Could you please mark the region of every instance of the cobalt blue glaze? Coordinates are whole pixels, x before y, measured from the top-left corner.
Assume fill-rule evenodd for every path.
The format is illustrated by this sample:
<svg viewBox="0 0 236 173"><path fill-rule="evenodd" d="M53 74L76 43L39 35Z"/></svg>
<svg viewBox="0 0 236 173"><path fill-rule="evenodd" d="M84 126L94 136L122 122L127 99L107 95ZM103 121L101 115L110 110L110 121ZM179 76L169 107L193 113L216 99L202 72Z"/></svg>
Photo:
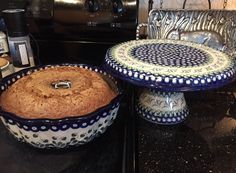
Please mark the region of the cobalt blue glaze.
<svg viewBox="0 0 236 173"><path fill-rule="evenodd" d="M22 77L35 71L56 66L77 66L81 68L85 68L90 70L95 71L104 75L111 79L116 85L118 94L109 104L101 108L100 108L93 112L86 115L70 117L67 117L59 119L28 119L22 118L12 113L4 111L0 106L0 115L8 128L9 129L9 125L18 126L20 130L24 130L26 132L33 133L33 135L38 135L38 133L51 131L54 132L66 131L70 129L74 129L74 130L90 128L94 125L94 124L99 123L97 128L101 127L105 130L106 126L111 125L115 118L117 113L116 109L118 110L122 96L122 92L121 88L115 79L109 75L104 71L100 68L82 64L61 64L59 65L48 65L40 67L36 67L25 69L10 75L2 79L0 83L0 87L1 93L7 89L11 85L16 81ZM37 143L31 142L30 144L36 147L41 148L59 148L68 147L68 145L72 146L76 146L88 142L94 138L92 137L98 136L99 131L95 129L91 132L91 128L87 133L94 133L94 135L90 138L86 138L86 140L82 141L77 140L67 145L59 145L60 143L58 141L53 144L48 141L47 145L42 145L41 143ZM106 125L102 124L101 125L99 121L102 119L106 119L105 121ZM16 137L21 141L25 141L25 139Z"/></svg>
<svg viewBox="0 0 236 173"><path fill-rule="evenodd" d="M173 84L172 83L158 82L154 82L154 81L136 78L132 76L128 76L128 74L124 74L117 71L116 71L108 65L105 62L103 65L104 70L105 68L107 72L113 76L120 79L131 83L137 85L135 86L151 88L156 89L160 91L172 92L179 91L183 92L192 91L197 91L214 89L222 87L229 84L235 80L236 78L235 74L231 77L224 80L218 81L213 81L212 79L212 82L208 84L204 84L194 85L193 84L187 85L185 83L186 79L183 79L184 82L182 84L178 83L173 86ZM145 73L141 73L145 76L150 76L150 74ZM174 77L168 76L171 81L173 78ZM133 73L134 73L138 71L133 71ZM188 79L192 80L194 79L189 78ZM205 79L206 81L206 77L201 79ZM234 68L236 69L236 65Z"/></svg>
<svg viewBox="0 0 236 173"><path fill-rule="evenodd" d="M115 76L139 86L158 89L162 91L191 91L212 89L221 87L235 80L235 75L236 65L234 59L221 52L205 46L194 43L174 40L151 40L133 40L119 44L109 49L106 54L104 66L111 74ZM188 70L194 68L193 72ZM178 70L177 74L174 70ZM199 76L198 73L202 73ZM229 65L222 65L227 64Z"/></svg>

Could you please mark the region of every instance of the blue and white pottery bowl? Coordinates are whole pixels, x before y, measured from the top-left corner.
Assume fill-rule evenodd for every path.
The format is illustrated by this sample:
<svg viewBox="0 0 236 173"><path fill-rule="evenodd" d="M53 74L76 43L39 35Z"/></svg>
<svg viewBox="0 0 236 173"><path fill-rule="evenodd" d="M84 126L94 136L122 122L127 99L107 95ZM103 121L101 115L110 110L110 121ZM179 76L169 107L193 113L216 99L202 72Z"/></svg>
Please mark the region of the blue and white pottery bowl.
<svg viewBox="0 0 236 173"><path fill-rule="evenodd" d="M64 148L72 146L76 146L84 144L92 140L97 136L105 132L108 126L110 126L116 118L120 104L121 98L121 89L118 85L117 81L104 71L96 67L92 67L87 65L75 64L63 64L59 65L49 65L41 67L25 69L6 77L1 80L0 87L1 93L7 89L11 85L19 79L35 71L41 70L47 68L52 68L56 66L76 66L100 73L106 78L109 83L119 94L107 105L98 109L95 111L86 115L75 117L67 117L59 119L25 119L18 116L12 113L4 111L0 107L0 113L1 119L4 124L11 134L19 141L25 142L35 147L40 148Z"/></svg>

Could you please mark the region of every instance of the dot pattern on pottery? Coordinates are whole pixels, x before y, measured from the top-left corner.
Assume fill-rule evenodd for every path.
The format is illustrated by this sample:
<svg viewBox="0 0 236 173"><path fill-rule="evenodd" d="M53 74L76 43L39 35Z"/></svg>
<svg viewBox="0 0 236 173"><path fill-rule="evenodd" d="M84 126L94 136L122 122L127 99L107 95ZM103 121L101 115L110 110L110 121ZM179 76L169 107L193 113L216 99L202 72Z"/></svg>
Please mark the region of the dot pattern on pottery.
<svg viewBox="0 0 236 173"><path fill-rule="evenodd" d="M36 130L36 127L25 126L21 126L19 123L9 123L10 121L2 117L1 118L2 121L11 134L15 137L18 141L25 142L35 147L40 148L66 148L72 146L76 146L81 145L87 143L96 137L104 133L109 126L113 123L117 115L118 109L120 107L116 107L115 109L105 116L101 116L98 120L93 122L93 123L88 125L85 127L81 126L77 126L77 128L72 127L76 122L70 124L70 127L66 129L60 129L59 127L55 126L53 126L57 128L55 129L41 130L41 128L40 128ZM31 128L35 128L34 130Z"/></svg>
<svg viewBox="0 0 236 173"><path fill-rule="evenodd" d="M169 44L159 43L161 44L154 44L150 44L142 45L135 47L131 50L131 54L134 58L142 61L149 64L161 65L162 66L183 67L191 67L198 66L202 64L208 63L210 58L208 54L196 48L183 45ZM191 54L191 57L188 55Z"/></svg>
<svg viewBox="0 0 236 173"><path fill-rule="evenodd" d="M146 39L144 40L133 40L119 44L109 49L106 54L104 67L111 73L116 76L140 86L156 88L166 91L190 91L217 88L227 84L235 79L235 74L236 66L233 58L224 53L209 47L194 43L176 40L166 40Z"/></svg>
<svg viewBox="0 0 236 173"><path fill-rule="evenodd" d="M14 114L5 111L0 109L1 120L6 127L13 136L19 141L25 142L35 147L40 148L62 148L81 145L86 143L105 132L108 126L112 124L117 116L120 105L121 96L121 92L119 87L117 86L118 96L112 100L110 104L95 111L85 116L73 117L68 117L61 119L25 119L21 118ZM0 84L0 89L1 93L7 89L11 85L19 79L36 71L49 68L53 68L60 65L50 65L38 68L33 68L25 69L4 78L2 80ZM117 84L113 77L108 74L104 71L96 67L93 67L81 64L60 64L63 66L76 66L97 72L102 74L106 76Z"/></svg>
<svg viewBox="0 0 236 173"><path fill-rule="evenodd" d="M167 125L180 123L180 122L184 121L189 114L189 111L186 104L183 93L179 92L180 93L174 92L161 92L153 90L149 90L145 89L140 95L140 96L136 105L136 110L138 114L139 115L143 118L149 121L159 124L163 124Z"/></svg>
<svg viewBox="0 0 236 173"><path fill-rule="evenodd" d="M170 113L164 112L152 112L151 110L147 109L146 109L140 105L137 105L136 108L137 114L141 117L148 121L158 124L169 125L177 124L184 121L187 117L189 114L189 109L186 107L185 107L181 110L179 110L175 112L168 112Z"/></svg>

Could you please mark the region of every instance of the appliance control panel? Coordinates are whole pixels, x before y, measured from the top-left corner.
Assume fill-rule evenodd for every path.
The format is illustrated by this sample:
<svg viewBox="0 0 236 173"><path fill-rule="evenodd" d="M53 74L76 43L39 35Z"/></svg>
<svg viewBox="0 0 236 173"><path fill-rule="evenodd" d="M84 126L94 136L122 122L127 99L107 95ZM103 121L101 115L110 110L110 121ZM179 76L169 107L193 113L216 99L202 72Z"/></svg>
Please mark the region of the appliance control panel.
<svg viewBox="0 0 236 173"><path fill-rule="evenodd" d="M137 12L138 6L137 0L54 0L54 19L61 22L66 23L75 24L83 24L89 26L94 27L101 24L106 24L117 28L122 27L131 23L136 23L137 17Z"/></svg>
<svg viewBox="0 0 236 173"><path fill-rule="evenodd" d="M29 28L31 33L38 37L47 37L68 39L77 40L83 40L88 38L92 38L95 40L99 39L104 40L104 36L112 39L116 34L118 39L120 34L125 34L130 32L135 33L136 28L137 24L138 10L138 0L6 0L4 1L0 1L0 10L7 9L17 9L22 8L26 10L26 14L29 20L28 19ZM1 15L0 17L0 29L1 27ZM104 32L104 35L100 34Z"/></svg>
<svg viewBox="0 0 236 173"><path fill-rule="evenodd" d="M85 25L89 27L95 27L101 24L109 25L111 27L116 28L129 27L129 25L137 24L138 2L137 0L6 0L0 2L0 10L21 8L25 9L28 17L36 19L49 19L59 23L68 24L74 24Z"/></svg>
<svg viewBox="0 0 236 173"><path fill-rule="evenodd" d="M98 12L99 10L102 11L107 9L107 10L111 9L109 10L115 14L122 14L123 11L124 13L124 8L122 0L103 1L99 0L85 0L84 5L85 9L89 12Z"/></svg>

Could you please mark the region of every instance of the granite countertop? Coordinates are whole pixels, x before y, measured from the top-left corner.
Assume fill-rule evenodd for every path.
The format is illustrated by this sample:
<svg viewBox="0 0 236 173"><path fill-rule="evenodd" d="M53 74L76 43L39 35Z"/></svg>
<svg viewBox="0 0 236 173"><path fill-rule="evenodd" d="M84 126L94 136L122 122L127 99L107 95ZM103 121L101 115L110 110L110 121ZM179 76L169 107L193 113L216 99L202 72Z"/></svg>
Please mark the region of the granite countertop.
<svg viewBox="0 0 236 173"><path fill-rule="evenodd" d="M137 133L136 154L137 170L141 173L169 173L167 172L182 173L188 172L195 173L232 173L236 172L236 111L235 92L227 90L199 91L200 92L185 93L186 98L190 111L190 115L184 123L173 126L165 126L155 125L140 118L136 118L136 129Z"/></svg>

